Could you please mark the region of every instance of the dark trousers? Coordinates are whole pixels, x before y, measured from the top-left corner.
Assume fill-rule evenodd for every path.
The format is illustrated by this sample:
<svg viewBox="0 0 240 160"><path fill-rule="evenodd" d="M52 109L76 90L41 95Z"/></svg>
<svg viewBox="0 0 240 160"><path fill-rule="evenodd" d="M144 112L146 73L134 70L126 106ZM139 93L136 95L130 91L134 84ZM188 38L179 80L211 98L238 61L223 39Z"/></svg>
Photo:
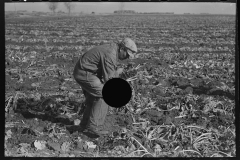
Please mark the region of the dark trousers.
<svg viewBox="0 0 240 160"><path fill-rule="evenodd" d="M103 85L98 77L86 71L82 70L77 70L75 67L74 76L74 77L76 81L81 87L83 91L83 93L86 99L85 102L86 107L83 115L83 119L82 119L80 124L82 127L86 127L95 128L103 125L107 114L108 112L108 106L105 102L102 97L102 91Z"/></svg>
<svg viewBox="0 0 240 160"><path fill-rule="evenodd" d="M97 128L103 125L108 112L108 106L105 102L101 97L95 97L88 93L87 91L83 90L83 92L86 98L85 103L86 106L84 111L82 120L81 121L80 126L88 128L93 128L94 130L97 126Z"/></svg>

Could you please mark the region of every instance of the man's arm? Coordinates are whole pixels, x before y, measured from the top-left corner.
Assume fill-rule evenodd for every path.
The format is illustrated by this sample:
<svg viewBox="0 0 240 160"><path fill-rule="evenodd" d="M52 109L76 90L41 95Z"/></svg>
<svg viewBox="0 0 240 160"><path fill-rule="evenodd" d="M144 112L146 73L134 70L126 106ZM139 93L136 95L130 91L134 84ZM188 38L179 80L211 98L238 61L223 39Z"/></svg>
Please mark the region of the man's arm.
<svg viewBox="0 0 240 160"><path fill-rule="evenodd" d="M115 58L107 57L103 59L102 62L102 72L104 83L108 80L112 78L120 77L119 76L119 71L117 71L117 64L115 60L113 59Z"/></svg>

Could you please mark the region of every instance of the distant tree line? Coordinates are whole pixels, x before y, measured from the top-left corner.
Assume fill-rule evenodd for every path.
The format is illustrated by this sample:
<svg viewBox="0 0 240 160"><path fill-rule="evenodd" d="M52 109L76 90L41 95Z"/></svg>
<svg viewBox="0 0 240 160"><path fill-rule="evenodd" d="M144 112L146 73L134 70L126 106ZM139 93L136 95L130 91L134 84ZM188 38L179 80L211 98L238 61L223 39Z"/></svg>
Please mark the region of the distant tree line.
<svg viewBox="0 0 240 160"><path fill-rule="evenodd" d="M53 12L54 13L55 13L57 8L58 8L59 4L58 2L47 2L47 3L49 10ZM64 6L65 6L67 10L69 15L70 15L72 10L73 10L74 6L74 3L70 2L64 2ZM60 11L59 13L65 13L61 11Z"/></svg>

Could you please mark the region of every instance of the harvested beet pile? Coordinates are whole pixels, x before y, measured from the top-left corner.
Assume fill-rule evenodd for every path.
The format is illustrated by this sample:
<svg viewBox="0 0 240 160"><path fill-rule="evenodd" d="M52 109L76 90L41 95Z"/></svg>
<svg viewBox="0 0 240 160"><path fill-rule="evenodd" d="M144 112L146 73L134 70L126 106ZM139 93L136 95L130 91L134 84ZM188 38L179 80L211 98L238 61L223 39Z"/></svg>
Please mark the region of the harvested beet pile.
<svg viewBox="0 0 240 160"><path fill-rule="evenodd" d="M139 15L137 16L97 16L90 16L74 17L48 20L43 18L39 21L18 19L17 24L12 21L6 21L6 50L5 55L6 59L5 80L5 156L20 157L135 157L236 157L235 134L235 68L234 45L235 25L234 17L228 16L169 16ZM138 58L134 60L124 61L119 64L125 68L121 77L129 82L133 91L132 99L127 105L119 109L110 108L104 127L111 134L95 139L89 137L78 131L78 126L81 120L84 109L84 97L80 88L72 77L72 70L80 54L95 45L121 38L123 32L130 37L136 37L139 53ZM217 34L211 30L218 30ZM121 28L127 28L124 32Z"/></svg>

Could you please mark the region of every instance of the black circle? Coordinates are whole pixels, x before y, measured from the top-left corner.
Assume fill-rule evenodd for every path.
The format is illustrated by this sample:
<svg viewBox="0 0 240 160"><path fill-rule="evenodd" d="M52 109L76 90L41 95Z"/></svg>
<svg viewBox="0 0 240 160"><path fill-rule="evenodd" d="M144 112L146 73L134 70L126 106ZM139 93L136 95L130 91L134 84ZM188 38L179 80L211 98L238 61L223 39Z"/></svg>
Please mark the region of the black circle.
<svg viewBox="0 0 240 160"><path fill-rule="evenodd" d="M102 95L104 100L108 105L112 107L119 108L125 106L131 99L132 94L132 90L130 85L126 80L119 78L113 78L109 80L104 84L102 91Z"/></svg>

